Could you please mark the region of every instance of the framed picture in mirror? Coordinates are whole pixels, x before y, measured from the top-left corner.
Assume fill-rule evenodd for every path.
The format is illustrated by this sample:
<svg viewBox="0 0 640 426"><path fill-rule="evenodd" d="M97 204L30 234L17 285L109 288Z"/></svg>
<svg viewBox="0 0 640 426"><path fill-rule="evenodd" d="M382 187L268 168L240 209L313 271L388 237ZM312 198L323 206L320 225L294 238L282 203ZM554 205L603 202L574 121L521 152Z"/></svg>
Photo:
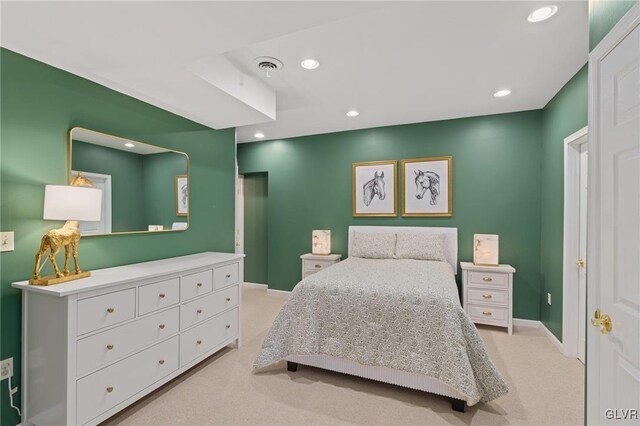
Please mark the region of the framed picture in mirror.
<svg viewBox="0 0 640 426"><path fill-rule="evenodd" d="M187 216L189 207L188 200L189 202L188 193L188 177L185 175L180 175L175 177L175 185L176 207L176 216Z"/></svg>

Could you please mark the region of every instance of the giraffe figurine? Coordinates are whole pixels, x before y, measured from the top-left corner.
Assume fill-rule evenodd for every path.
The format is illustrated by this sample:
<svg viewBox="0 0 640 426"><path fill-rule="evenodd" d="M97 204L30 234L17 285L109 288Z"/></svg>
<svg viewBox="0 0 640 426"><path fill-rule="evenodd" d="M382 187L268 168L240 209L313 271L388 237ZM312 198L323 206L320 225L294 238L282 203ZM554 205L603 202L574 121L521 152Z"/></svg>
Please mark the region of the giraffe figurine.
<svg viewBox="0 0 640 426"><path fill-rule="evenodd" d="M78 263L78 246L80 238L79 225L79 221L66 221L63 227L49 231L42 237L39 249L35 257L35 261L32 284L41 279L40 270L40 263L43 256L48 250L49 254L48 257L53 267L56 278L62 278L70 275L69 262L71 254L73 254L74 262L74 274L78 275L82 273ZM92 182L79 174L72 181L71 186L94 186ZM56 262L55 257L63 246L65 250L65 260L63 269L61 272Z"/></svg>

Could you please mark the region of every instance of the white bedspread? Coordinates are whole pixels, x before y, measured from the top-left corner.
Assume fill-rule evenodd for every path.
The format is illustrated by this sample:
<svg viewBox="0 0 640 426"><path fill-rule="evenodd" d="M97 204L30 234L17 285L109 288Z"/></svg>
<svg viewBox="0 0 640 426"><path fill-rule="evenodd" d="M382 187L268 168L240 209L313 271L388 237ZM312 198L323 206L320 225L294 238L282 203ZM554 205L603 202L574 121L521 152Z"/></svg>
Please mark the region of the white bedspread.
<svg viewBox="0 0 640 426"><path fill-rule="evenodd" d="M275 321L254 364L254 369L262 368L293 355L323 354L342 358L365 365L382 366L432 377L452 387L465 396L468 404L490 401L507 393L508 387L488 355L475 326L460 305L454 277L449 264L443 262L397 259L372 259L350 258L300 281Z"/></svg>

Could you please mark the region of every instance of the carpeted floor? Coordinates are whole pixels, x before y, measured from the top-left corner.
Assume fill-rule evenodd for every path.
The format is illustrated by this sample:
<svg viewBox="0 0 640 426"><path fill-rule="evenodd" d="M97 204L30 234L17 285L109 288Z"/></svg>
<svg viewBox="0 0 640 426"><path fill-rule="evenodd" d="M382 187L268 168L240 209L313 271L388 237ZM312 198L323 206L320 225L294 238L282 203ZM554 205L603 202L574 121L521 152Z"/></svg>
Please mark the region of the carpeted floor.
<svg viewBox="0 0 640 426"><path fill-rule="evenodd" d="M488 404L481 404L468 408L466 413L451 412L450 401L438 396L313 368L301 366L295 374L287 372L284 364L261 374L251 374L251 366L269 327L286 299L286 295L267 293L262 289L244 287L242 298L242 322L243 344L240 349L225 349L180 377L109 420L104 424L145 425L214 425L356 424L405 425L413 424L432 425L448 424L457 425L583 425L583 395L584 377L583 366L578 360L565 358L539 329L518 328L511 337L502 329L483 327L479 330L494 361L509 383L511 391L508 395Z"/></svg>

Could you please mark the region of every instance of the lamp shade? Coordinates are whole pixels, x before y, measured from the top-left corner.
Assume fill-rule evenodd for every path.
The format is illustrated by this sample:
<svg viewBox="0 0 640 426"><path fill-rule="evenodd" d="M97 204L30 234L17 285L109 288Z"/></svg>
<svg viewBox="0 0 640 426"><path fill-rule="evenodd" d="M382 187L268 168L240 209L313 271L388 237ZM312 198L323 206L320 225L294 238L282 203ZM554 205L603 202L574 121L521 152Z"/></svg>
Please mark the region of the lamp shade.
<svg viewBox="0 0 640 426"><path fill-rule="evenodd" d="M492 234L474 234L474 264L488 266L498 266L499 262L499 236Z"/></svg>
<svg viewBox="0 0 640 426"><path fill-rule="evenodd" d="M312 254L317 255L327 255L331 254L331 230L312 230Z"/></svg>
<svg viewBox="0 0 640 426"><path fill-rule="evenodd" d="M96 188L77 186L55 185L45 185L45 192L43 219L50 220L99 221L101 217L102 205L102 190Z"/></svg>

